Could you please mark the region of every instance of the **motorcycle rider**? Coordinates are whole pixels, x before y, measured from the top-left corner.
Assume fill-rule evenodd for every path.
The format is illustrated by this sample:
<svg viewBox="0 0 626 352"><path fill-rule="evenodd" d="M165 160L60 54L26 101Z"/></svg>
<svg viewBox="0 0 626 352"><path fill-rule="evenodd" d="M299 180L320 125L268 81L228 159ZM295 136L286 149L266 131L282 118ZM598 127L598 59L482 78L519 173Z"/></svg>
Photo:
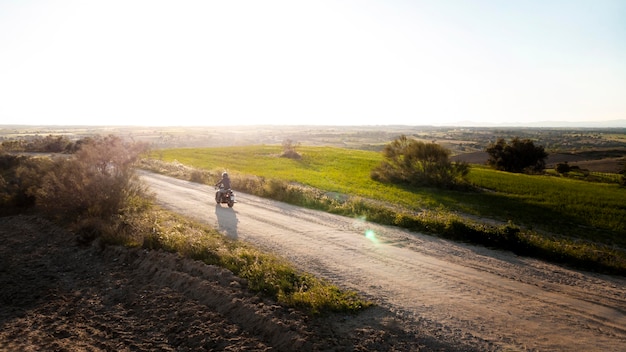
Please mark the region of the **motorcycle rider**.
<svg viewBox="0 0 626 352"><path fill-rule="evenodd" d="M229 176L227 172L223 172L221 180L214 186L219 188L218 192L220 199L222 198L223 194L227 192L231 187L231 182Z"/></svg>

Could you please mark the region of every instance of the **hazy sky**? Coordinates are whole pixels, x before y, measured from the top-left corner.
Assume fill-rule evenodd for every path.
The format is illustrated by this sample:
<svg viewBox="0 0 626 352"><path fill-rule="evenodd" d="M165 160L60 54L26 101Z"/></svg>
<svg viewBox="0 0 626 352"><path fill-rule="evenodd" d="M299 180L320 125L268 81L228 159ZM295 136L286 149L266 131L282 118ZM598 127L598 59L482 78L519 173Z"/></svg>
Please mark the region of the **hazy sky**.
<svg viewBox="0 0 626 352"><path fill-rule="evenodd" d="M377 125L382 124L436 125L470 120L483 123L545 121L590 121L626 119L626 0L350 0L156 1L110 0L104 1L0 0L0 124L188 125L289 124Z"/></svg>

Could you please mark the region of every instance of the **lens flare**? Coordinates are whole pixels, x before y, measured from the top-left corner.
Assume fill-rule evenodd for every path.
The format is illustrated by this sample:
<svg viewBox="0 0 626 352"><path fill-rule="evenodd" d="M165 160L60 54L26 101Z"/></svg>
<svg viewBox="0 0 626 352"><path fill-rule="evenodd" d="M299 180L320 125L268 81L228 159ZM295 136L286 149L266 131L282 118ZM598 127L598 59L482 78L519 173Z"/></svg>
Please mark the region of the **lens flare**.
<svg viewBox="0 0 626 352"><path fill-rule="evenodd" d="M379 242L376 236L376 234L373 230L369 229L365 231L365 237L369 240L374 243L378 243Z"/></svg>

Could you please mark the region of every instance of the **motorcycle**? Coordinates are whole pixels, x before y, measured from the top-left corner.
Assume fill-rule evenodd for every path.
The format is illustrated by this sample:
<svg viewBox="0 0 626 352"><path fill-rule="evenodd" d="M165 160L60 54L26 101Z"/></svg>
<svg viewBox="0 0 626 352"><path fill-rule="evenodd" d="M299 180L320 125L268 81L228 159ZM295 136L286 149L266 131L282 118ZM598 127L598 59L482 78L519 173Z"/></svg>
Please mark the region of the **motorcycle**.
<svg viewBox="0 0 626 352"><path fill-rule="evenodd" d="M235 201L235 196L234 192L230 189L225 189L222 185L218 188L216 187L217 190L215 196L215 200L217 204L227 204L231 209L234 205Z"/></svg>

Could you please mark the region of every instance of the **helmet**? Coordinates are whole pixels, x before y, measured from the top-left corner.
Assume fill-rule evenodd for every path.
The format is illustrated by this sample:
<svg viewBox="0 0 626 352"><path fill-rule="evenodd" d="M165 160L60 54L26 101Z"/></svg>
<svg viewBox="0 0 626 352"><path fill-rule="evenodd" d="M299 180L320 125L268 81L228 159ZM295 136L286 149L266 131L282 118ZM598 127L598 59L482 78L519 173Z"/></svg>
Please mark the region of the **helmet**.
<svg viewBox="0 0 626 352"><path fill-rule="evenodd" d="M223 172L222 175L222 177L227 178L229 177L227 172Z"/></svg>

